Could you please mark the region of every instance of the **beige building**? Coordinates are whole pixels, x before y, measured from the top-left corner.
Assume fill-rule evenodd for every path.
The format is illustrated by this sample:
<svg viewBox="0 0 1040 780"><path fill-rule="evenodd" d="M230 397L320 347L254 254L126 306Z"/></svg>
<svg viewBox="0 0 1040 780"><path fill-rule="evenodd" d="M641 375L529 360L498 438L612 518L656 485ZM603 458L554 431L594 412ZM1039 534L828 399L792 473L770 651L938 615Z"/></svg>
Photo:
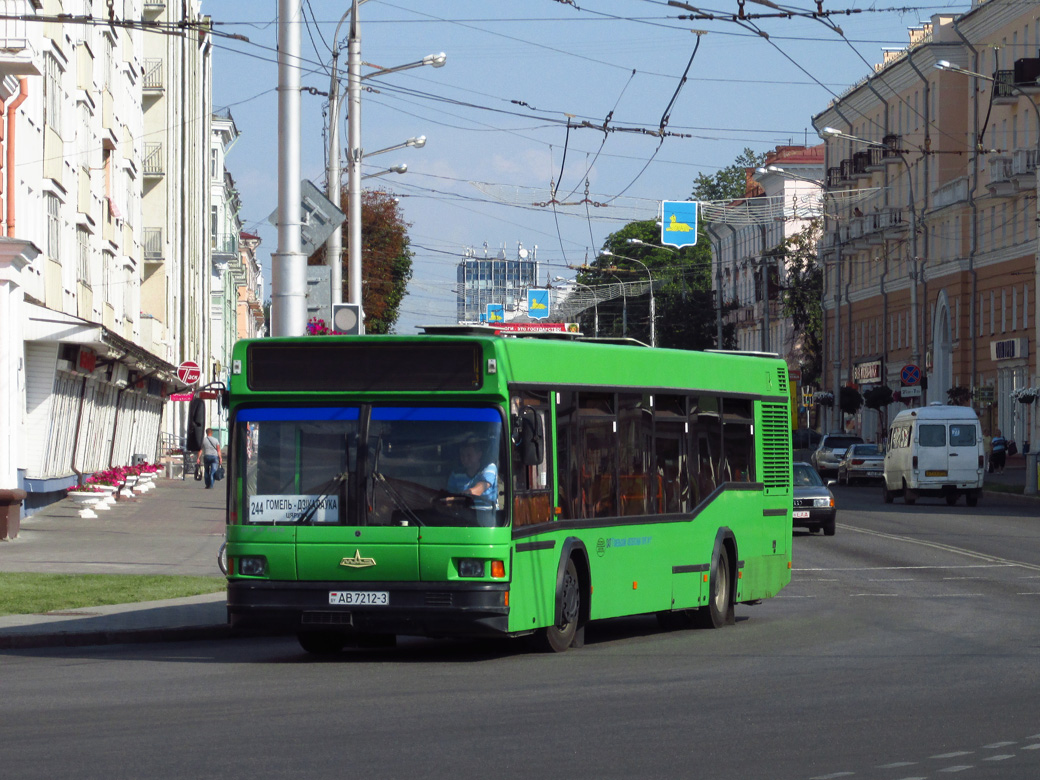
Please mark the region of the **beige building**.
<svg viewBox="0 0 1040 780"><path fill-rule="evenodd" d="M3 192L0 246L0 538L13 535L5 502L25 499L20 514L63 497L65 488L94 471L159 457L170 393L178 388L176 367L184 358L206 357L205 330L208 183L205 178L210 108L209 38L199 1L123 0L114 9L121 19L186 23L182 34L149 33L133 26L76 23L74 18L109 14L110 8L97 0L4 0L5 20L0 20L0 100L3 104ZM50 21L63 13L73 20Z"/></svg>
<svg viewBox="0 0 1040 780"><path fill-rule="evenodd" d="M883 64L812 119L826 139L827 191L860 190L858 197L836 198L829 209L820 253L825 269L825 365L835 398L843 385L856 385L861 392L883 383L901 394L901 402L887 408L890 417L905 406L947 401L950 389L967 388L988 432L1000 427L1008 438L1037 447L1036 407L1013 401L1012 390L1038 385L1036 347L1040 324L1037 319L1037 152L1040 147L1040 89L1035 83L1040 71L1040 7L1006 0L989 0L960 15L938 15L911 31L907 49L885 52ZM841 419L835 406L833 425L856 430L870 440L882 436L877 413L864 409L853 419ZM981 76L936 67L944 61ZM919 374L922 382L905 383Z"/></svg>
<svg viewBox="0 0 1040 780"><path fill-rule="evenodd" d="M713 288L722 290L722 302L735 305L724 321L734 326L737 348L741 350L774 352L787 359L792 369L801 364L800 341L788 318L782 314L780 292L787 279L785 264L769 254L805 227L822 212L823 144L812 147L782 145L766 155L764 166L757 171L747 170L747 196L726 206L702 204L707 231L712 240Z"/></svg>

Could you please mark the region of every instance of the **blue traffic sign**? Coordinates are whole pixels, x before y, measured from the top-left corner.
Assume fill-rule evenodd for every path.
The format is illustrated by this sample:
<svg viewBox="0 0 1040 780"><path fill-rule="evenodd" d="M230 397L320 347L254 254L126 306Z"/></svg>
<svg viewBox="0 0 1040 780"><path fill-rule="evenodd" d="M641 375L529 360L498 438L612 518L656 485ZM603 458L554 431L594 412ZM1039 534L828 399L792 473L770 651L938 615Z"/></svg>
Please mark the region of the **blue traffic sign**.
<svg viewBox="0 0 1040 780"><path fill-rule="evenodd" d="M490 323L497 322L504 322L504 304L486 304L486 321Z"/></svg>
<svg viewBox="0 0 1040 780"><path fill-rule="evenodd" d="M915 386L921 381L921 370L917 365L911 364L906 364L901 371L901 383L906 386Z"/></svg>

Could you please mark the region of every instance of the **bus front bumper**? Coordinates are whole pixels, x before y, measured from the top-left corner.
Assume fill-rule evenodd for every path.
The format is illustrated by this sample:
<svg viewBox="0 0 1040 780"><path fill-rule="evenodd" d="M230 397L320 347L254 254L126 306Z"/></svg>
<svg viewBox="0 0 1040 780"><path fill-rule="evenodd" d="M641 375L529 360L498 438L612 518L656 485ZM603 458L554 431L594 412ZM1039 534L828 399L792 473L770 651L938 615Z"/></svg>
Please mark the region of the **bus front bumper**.
<svg viewBox="0 0 1040 780"><path fill-rule="evenodd" d="M227 600L229 619L233 628L291 632L322 630L354 634L397 634L435 637L454 636L502 636L508 633L507 583L478 582L300 582L253 580L230 580ZM346 606L331 604L330 594L345 591L388 594L387 605Z"/></svg>

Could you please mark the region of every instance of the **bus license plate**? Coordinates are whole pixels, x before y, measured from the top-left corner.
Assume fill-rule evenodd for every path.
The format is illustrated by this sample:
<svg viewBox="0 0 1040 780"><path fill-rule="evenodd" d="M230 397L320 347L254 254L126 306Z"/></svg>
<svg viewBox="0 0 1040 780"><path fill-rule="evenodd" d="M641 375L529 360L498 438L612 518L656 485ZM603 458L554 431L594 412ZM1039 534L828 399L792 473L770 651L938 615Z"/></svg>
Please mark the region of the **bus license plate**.
<svg viewBox="0 0 1040 780"><path fill-rule="evenodd" d="M796 519L806 519L810 517L810 512L806 510L795 510L792 516Z"/></svg>
<svg viewBox="0 0 1040 780"><path fill-rule="evenodd" d="M334 605L357 606L384 606L389 605L389 592L383 591L330 591L329 596L329 604Z"/></svg>

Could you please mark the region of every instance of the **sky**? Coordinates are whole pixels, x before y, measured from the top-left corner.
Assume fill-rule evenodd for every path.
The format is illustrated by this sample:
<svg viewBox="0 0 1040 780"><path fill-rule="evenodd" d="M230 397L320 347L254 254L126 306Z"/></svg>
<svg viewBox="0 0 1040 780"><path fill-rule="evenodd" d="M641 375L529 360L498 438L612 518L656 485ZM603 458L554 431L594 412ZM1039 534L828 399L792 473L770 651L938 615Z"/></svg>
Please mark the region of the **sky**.
<svg viewBox="0 0 1040 780"><path fill-rule="evenodd" d="M421 60L426 54L447 53L445 67L424 67L366 79L361 108L363 150L371 153L424 134L427 145L369 157L362 172L375 173L404 162L408 172L366 179L365 188L384 189L398 196L414 254L413 274L395 332L414 333L419 325L454 323L456 266L466 249L516 258L521 246L540 260L540 279L573 278L576 266L593 261L608 235L634 219L653 219L661 201L689 199L695 178L731 165L745 147L764 154L779 145L820 143L810 119L870 72L886 47L906 47L909 29L936 14L966 11L968 2L944 2L892 10L882 3L824 0L822 8L836 13L827 24L807 18L679 19L692 11L650 0L369 0L359 10L363 74ZM278 205L277 0L203 0L202 8L214 21L213 110L229 108L241 134L226 160L242 200L245 229L259 235L268 295L278 231L266 220ZM301 165L303 176L325 190L327 99L330 75L334 30L350 4L345 0L301 0L306 24L302 32ZM737 0L714 0L711 6L697 5L705 15L730 16L738 11ZM775 9L747 0L745 14L776 14ZM345 68L347 25L340 29L341 69ZM814 11L817 3L799 0L787 9ZM339 132L346 147L346 122Z"/></svg>

